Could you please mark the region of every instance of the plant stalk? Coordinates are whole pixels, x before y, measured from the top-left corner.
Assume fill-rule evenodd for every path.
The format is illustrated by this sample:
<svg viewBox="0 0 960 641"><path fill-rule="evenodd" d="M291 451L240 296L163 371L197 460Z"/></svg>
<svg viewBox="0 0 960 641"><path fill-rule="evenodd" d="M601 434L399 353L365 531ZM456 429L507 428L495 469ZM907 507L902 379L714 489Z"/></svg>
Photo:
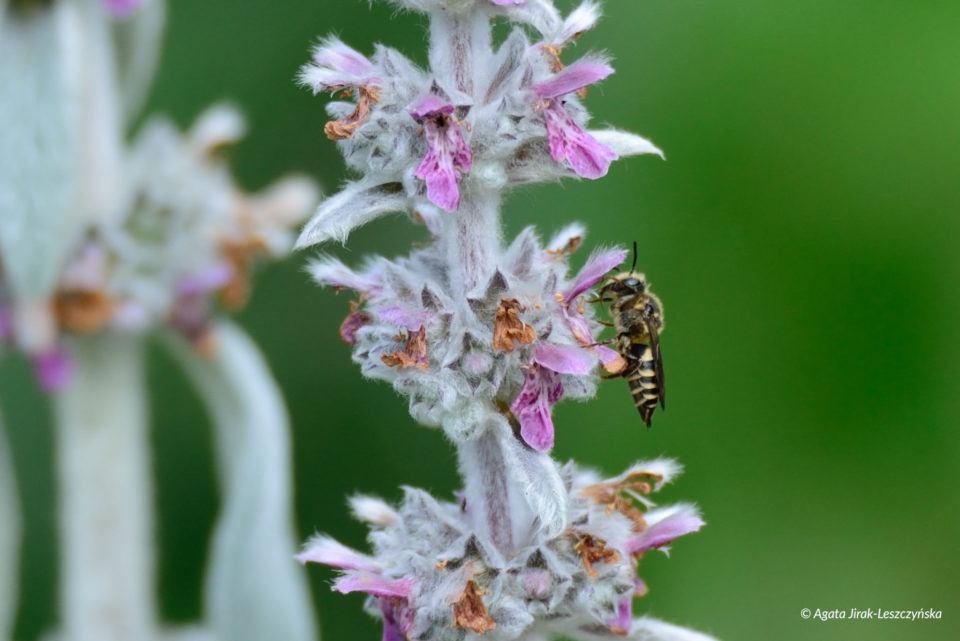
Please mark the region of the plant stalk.
<svg viewBox="0 0 960 641"><path fill-rule="evenodd" d="M156 636L153 521L154 502L150 459L143 343L141 337L107 332L99 335L69 340L68 347L76 370L72 382L55 398L55 407L60 518L62 639L66 641L116 641L149 640Z"/></svg>

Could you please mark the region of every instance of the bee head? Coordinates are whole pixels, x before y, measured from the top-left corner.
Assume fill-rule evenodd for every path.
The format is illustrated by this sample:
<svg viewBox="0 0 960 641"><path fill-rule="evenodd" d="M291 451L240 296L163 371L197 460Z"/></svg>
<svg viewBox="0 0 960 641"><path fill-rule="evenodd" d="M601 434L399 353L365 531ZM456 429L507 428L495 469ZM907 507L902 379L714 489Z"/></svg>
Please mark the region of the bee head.
<svg viewBox="0 0 960 641"><path fill-rule="evenodd" d="M645 276L629 270L629 272L623 272L612 277L608 280L601 290L601 294L610 293L617 297L637 295L645 293L646 289Z"/></svg>

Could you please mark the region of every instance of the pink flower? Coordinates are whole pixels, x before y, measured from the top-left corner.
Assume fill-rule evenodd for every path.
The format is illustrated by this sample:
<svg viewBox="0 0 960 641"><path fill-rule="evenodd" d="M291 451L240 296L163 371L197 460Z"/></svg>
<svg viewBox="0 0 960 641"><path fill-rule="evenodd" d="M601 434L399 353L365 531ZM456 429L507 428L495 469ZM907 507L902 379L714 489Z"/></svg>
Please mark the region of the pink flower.
<svg viewBox="0 0 960 641"><path fill-rule="evenodd" d="M143 2L143 0L102 0L107 11L115 18L122 18L127 16L134 12Z"/></svg>
<svg viewBox="0 0 960 641"><path fill-rule="evenodd" d="M544 107L543 111L550 154L557 163L566 161L579 176L595 180L605 175L611 162L618 158L617 154L581 129L563 106L562 96L575 92L608 76L614 70L604 62L587 59L578 61L555 74L548 80L533 86L534 93L543 101Z"/></svg>
<svg viewBox="0 0 960 641"><path fill-rule="evenodd" d="M402 329L406 329L417 332L433 318L433 313L428 310L406 308L396 305L379 310L378 315L381 321L393 325L398 328Z"/></svg>
<svg viewBox="0 0 960 641"><path fill-rule="evenodd" d="M355 592L363 592L374 596L388 598L407 598L413 593L414 581L408 578L395 580L386 579L378 574L366 572L354 572L341 577L334 582L333 589L344 594Z"/></svg>
<svg viewBox="0 0 960 641"><path fill-rule="evenodd" d="M630 631L632 620L632 607L633 593L622 598L618 605L618 614L616 618L608 622L611 631L620 636L626 636Z"/></svg>
<svg viewBox="0 0 960 641"><path fill-rule="evenodd" d="M304 551L295 558L302 563L313 562L341 569L377 572L381 570L380 564L376 563L373 558L352 549L327 536L319 535L312 539L305 547Z"/></svg>
<svg viewBox="0 0 960 641"><path fill-rule="evenodd" d="M197 296L212 292L223 287L229 283L234 276L235 268L228 263L224 262L215 264L198 274L182 277L177 284L176 289L178 296Z"/></svg>
<svg viewBox="0 0 960 641"><path fill-rule="evenodd" d="M408 599L388 598L379 598L384 625L382 641L405 641L413 630L414 620L414 614Z"/></svg>
<svg viewBox="0 0 960 641"><path fill-rule="evenodd" d="M647 517L648 525L640 534L625 541L623 545L624 552L635 555L650 549L660 547L668 544L678 537L697 531L705 524L693 506L689 505L679 505L649 513Z"/></svg>
<svg viewBox="0 0 960 641"><path fill-rule="evenodd" d="M357 339L357 332L363 327L371 324L373 320L370 314L360 311L357 301L351 301L351 312L342 323L339 330L340 336L343 341L351 345L355 344Z"/></svg>
<svg viewBox="0 0 960 641"><path fill-rule="evenodd" d="M51 393L61 390L69 381L73 372L72 362L66 350L59 345L36 356L33 360L34 375L39 385L46 391Z"/></svg>
<svg viewBox="0 0 960 641"><path fill-rule="evenodd" d="M423 133L429 149L413 175L427 182L427 198L439 207L447 211L455 211L459 208L460 196L457 184L460 180L463 173L469 172L472 167L472 151L463 138L458 125L452 116L454 109L453 105L445 103L433 95L428 95L410 113L413 118L422 124Z"/></svg>
<svg viewBox="0 0 960 641"><path fill-rule="evenodd" d="M296 557L301 563L315 562L348 571L334 582L333 589L342 593L363 592L379 598L384 624L382 641L402 641L409 636L413 626L413 612L409 605L409 599L416 585L414 579L406 578L393 580L382 577L383 566L371 557L356 551L327 536L318 535L309 542L302 553Z"/></svg>
<svg viewBox="0 0 960 641"><path fill-rule="evenodd" d="M521 436L527 444L539 451L546 451L552 448L554 441L554 427L552 422L551 407L563 397L564 390L559 374L585 375L590 372L596 361L595 357L586 350L576 347L540 343L534 350L533 363L529 366L524 384L509 408L521 425Z"/></svg>
<svg viewBox="0 0 960 641"><path fill-rule="evenodd" d="M382 80L378 76L376 67L364 56L335 37L325 38L313 51L314 64L305 66L301 71L300 81L312 88L315 93L325 90L335 90L350 87L364 87L375 89L380 87Z"/></svg>
<svg viewBox="0 0 960 641"><path fill-rule="evenodd" d="M580 308L581 303L577 299L590 288L602 280L609 271L623 262L627 254L626 250L612 249L592 254L569 287L560 294L560 305L564 320L579 343L585 346L590 346L590 350L599 357L604 366L612 364L619 358L619 354L611 348L600 345L593 345L594 340L589 325Z"/></svg>

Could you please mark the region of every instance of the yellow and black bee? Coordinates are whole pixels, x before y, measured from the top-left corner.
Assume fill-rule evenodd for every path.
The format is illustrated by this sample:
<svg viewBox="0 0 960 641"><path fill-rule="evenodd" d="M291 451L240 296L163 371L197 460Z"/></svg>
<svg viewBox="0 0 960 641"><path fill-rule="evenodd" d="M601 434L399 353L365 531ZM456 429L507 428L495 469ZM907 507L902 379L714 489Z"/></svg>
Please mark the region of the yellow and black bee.
<svg viewBox="0 0 960 641"><path fill-rule="evenodd" d="M634 272L637 258L637 248L634 242L634 260L630 270L616 274L608 279L600 290L597 302L611 302L610 311L617 337L609 342L616 342L617 349L628 365L616 376L626 378L636 406L644 423L649 427L658 402L665 410L665 394L663 364L659 335L663 329L663 307L658 297L648 290L645 276Z"/></svg>

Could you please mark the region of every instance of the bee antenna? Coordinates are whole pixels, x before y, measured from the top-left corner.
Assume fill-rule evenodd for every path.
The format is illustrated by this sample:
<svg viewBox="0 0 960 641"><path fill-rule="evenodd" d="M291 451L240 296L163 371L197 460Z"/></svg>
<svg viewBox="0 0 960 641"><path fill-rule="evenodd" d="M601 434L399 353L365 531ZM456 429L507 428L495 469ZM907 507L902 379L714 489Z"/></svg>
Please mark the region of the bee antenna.
<svg viewBox="0 0 960 641"><path fill-rule="evenodd" d="M633 241L633 261L631 267L631 273L633 273L635 269L638 257L637 241Z"/></svg>

